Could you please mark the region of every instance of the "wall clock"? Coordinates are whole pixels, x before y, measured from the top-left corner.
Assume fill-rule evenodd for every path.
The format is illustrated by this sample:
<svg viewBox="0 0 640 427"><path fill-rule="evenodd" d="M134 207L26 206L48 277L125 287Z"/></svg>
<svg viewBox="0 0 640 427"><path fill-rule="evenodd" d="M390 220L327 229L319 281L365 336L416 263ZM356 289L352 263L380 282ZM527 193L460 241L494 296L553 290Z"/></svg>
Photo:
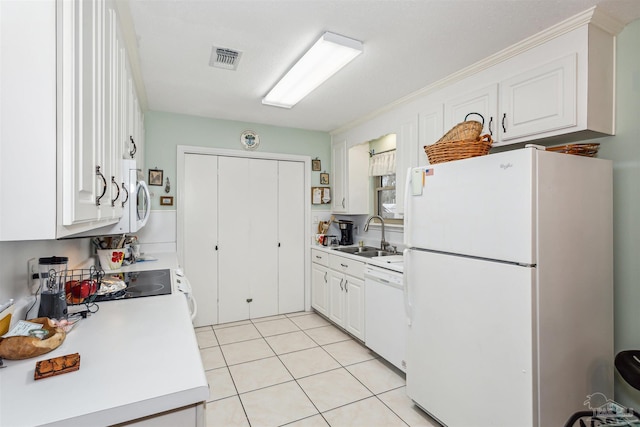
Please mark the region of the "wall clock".
<svg viewBox="0 0 640 427"><path fill-rule="evenodd" d="M248 150L253 150L258 147L260 142L259 135L253 131L247 130L241 133L241 142L244 148Z"/></svg>

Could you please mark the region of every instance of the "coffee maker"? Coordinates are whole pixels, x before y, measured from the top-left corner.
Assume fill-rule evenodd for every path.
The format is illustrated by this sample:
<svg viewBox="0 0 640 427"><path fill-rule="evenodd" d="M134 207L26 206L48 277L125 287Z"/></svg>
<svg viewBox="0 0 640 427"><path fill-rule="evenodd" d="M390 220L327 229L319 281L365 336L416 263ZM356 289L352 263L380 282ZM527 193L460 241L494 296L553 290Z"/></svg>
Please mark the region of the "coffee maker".
<svg viewBox="0 0 640 427"><path fill-rule="evenodd" d="M340 245L353 245L353 221L340 220L338 224L341 232L341 236Z"/></svg>

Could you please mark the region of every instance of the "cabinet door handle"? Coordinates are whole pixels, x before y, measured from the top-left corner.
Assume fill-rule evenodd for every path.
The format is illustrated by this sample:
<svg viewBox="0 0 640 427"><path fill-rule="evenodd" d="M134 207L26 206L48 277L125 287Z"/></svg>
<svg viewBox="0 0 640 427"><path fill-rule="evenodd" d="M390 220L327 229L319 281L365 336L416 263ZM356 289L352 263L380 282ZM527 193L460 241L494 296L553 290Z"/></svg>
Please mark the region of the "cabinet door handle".
<svg viewBox="0 0 640 427"><path fill-rule="evenodd" d="M125 192L126 193L126 197L125 200L122 201L122 205L123 209L124 207L127 202L129 197L129 193L124 182L122 184L122 188Z"/></svg>
<svg viewBox="0 0 640 427"><path fill-rule="evenodd" d="M100 206L100 202L101 198L105 195L107 187L107 183L105 178L103 174L100 171L100 166L96 166L96 175L100 177L102 181L103 186L101 194L98 196L96 196L96 206Z"/></svg>
<svg viewBox="0 0 640 427"><path fill-rule="evenodd" d="M134 140L132 136L130 136L130 141L133 146L133 147L129 152L130 157L133 159L137 151L137 147Z"/></svg>
<svg viewBox="0 0 640 427"><path fill-rule="evenodd" d="M493 118L491 115L490 120L490 121L488 125L488 128L491 136L493 136L492 126Z"/></svg>
<svg viewBox="0 0 640 427"><path fill-rule="evenodd" d="M343 285L343 283L344 279L341 279L340 282L341 291L342 291L344 290Z"/></svg>
<svg viewBox="0 0 640 427"><path fill-rule="evenodd" d="M345 208L345 198L343 197L341 204L342 204L342 208Z"/></svg>
<svg viewBox="0 0 640 427"><path fill-rule="evenodd" d="M114 176L112 176L111 183L116 186L117 192L115 198L114 197L111 201L111 206L114 207L115 205L115 201L119 198L120 194L120 188L116 181Z"/></svg>
<svg viewBox="0 0 640 427"><path fill-rule="evenodd" d="M327 282L327 278L328 272L325 272L324 277L325 285Z"/></svg>
<svg viewBox="0 0 640 427"><path fill-rule="evenodd" d="M502 120L503 133L506 133L506 123L505 125L506 119L506 113L504 113Z"/></svg>
<svg viewBox="0 0 640 427"><path fill-rule="evenodd" d="M347 284L348 284L348 280L345 280L344 290L347 294L348 293L348 289Z"/></svg>

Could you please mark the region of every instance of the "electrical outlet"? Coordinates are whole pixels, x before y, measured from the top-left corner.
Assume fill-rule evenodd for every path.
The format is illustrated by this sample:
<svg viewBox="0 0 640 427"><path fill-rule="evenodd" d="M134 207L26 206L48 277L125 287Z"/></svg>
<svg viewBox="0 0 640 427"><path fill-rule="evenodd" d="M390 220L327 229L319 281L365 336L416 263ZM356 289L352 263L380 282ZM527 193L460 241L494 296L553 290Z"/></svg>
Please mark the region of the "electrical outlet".
<svg viewBox="0 0 640 427"><path fill-rule="evenodd" d="M36 258L32 258L27 261L27 287L32 294L37 294L40 284L39 280L38 261Z"/></svg>

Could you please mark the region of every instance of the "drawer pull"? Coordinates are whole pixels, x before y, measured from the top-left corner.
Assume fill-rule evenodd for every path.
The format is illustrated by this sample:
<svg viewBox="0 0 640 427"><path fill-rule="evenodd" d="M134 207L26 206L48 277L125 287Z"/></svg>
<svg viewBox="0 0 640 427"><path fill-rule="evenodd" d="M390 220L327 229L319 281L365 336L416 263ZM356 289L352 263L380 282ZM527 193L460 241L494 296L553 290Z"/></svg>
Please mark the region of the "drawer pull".
<svg viewBox="0 0 640 427"><path fill-rule="evenodd" d="M340 265L344 268L348 268L348 265L346 264L341 263Z"/></svg>

